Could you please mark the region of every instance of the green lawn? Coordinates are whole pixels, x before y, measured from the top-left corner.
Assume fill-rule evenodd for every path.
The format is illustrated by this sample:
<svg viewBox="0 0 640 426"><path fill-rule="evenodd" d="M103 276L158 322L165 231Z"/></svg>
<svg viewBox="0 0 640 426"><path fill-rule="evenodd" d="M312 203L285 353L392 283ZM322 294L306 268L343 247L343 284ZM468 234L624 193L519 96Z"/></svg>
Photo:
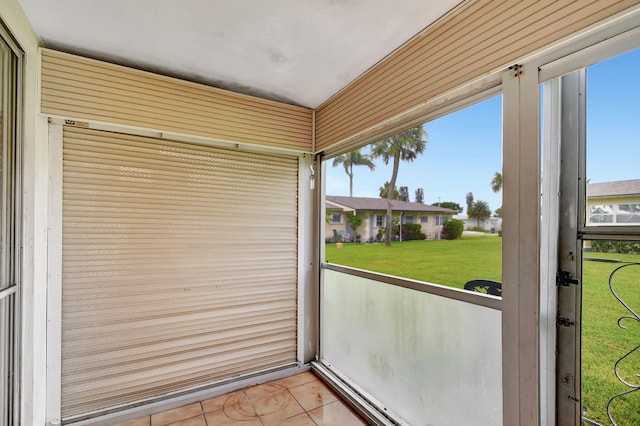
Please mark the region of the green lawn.
<svg viewBox="0 0 640 426"><path fill-rule="evenodd" d="M620 317L631 314L612 296L608 286L608 279L611 271L621 265L586 261L583 270L583 347L582 359L583 383L583 407L586 411L585 416L604 425L610 425L606 412L606 405L609 397L629 389L618 381L614 376L613 366L617 360L630 350L640 344L640 323L633 321L622 322L626 329L618 327L617 322ZM640 266L626 267L615 275L614 286L623 300L638 312L640 308ZM640 425L640 391L613 401L612 412L618 425ZM625 378L632 383L640 384L640 377L633 376L640 373L640 352L620 363L620 370ZM592 253L585 253L585 257L613 258L625 261L640 262L640 256L636 255Z"/></svg>
<svg viewBox="0 0 640 426"><path fill-rule="evenodd" d="M502 238L496 236L488 237L465 237L459 240L436 240L397 242L388 247L383 244L345 244L340 250L333 244L326 244L326 258L328 262L439 284L462 288L464 283L472 279L483 278L501 281L501 256Z"/></svg>
<svg viewBox="0 0 640 426"><path fill-rule="evenodd" d="M412 241L392 244L390 248L382 244L345 244L341 249L330 243L326 247L326 260L333 263L460 288L470 279L485 278L501 281L501 259L502 239L494 236L466 237L453 241ZM626 389L614 376L613 367L617 359L640 343L640 323L629 321L625 323L628 327L625 331L617 326L617 319L628 313L611 294L608 285L608 276L619 264L595 262L585 262L583 285L583 403L587 417L604 425L610 425L606 412L606 404L610 397ZM640 391L615 401L613 413L618 425L640 425ZM618 277L622 295L631 306L640 312L640 267L632 267ZM627 359L622 370L626 376L636 384L640 382L640 378L632 376L640 373L640 353ZM640 255L586 253L586 257L607 257L627 261L640 262Z"/></svg>

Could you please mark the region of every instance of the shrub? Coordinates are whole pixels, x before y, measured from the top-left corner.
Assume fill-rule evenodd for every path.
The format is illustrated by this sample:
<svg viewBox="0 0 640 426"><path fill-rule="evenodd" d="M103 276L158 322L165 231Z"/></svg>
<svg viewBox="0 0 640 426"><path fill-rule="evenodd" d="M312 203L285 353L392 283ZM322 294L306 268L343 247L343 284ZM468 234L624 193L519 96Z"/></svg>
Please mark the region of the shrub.
<svg viewBox="0 0 640 426"><path fill-rule="evenodd" d="M362 223L362 219L353 213L350 213L347 217L346 221L350 224L351 230L353 231L354 237L357 233L357 229Z"/></svg>
<svg viewBox="0 0 640 426"><path fill-rule="evenodd" d="M612 241L592 241L592 250L596 252L613 253L636 254L640 254L640 243L636 242Z"/></svg>
<svg viewBox="0 0 640 426"><path fill-rule="evenodd" d="M444 222L442 230L442 238L445 239L451 240L455 239L459 239L462 234L464 227L464 222L460 220L449 218Z"/></svg>
<svg viewBox="0 0 640 426"><path fill-rule="evenodd" d="M402 226L402 237L403 241L416 240L426 240L426 235L421 232L421 224L406 224Z"/></svg>

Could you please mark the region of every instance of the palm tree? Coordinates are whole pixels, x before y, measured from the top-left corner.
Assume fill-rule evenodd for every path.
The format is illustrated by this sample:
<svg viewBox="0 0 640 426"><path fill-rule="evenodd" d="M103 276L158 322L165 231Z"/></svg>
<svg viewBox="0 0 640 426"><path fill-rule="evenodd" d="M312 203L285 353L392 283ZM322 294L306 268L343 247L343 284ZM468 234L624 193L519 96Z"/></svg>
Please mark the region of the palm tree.
<svg viewBox="0 0 640 426"><path fill-rule="evenodd" d="M473 218L477 220L477 226L480 227L480 220L484 218L489 218L491 215L491 211L489 205L486 201L478 200L473 203L470 207L468 214L469 218Z"/></svg>
<svg viewBox="0 0 640 426"><path fill-rule="evenodd" d="M374 158L381 158L386 165L393 159L392 177L389 183L389 188L395 188L400 160L411 162L426 149L427 139L427 132L420 126L418 126L404 131L372 144L371 155ZM391 228L393 191L387 191L387 205L385 237L386 245L390 247L391 241Z"/></svg>
<svg viewBox="0 0 640 426"><path fill-rule="evenodd" d="M343 154L335 158L334 159L332 164L334 168L342 163L346 173L349 177L350 181L350 197L352 197L353 189L353 166L364 165L368 167L372 172L375 168L375 164L371 161L370 156L361 154L360 150L356 150L350 152L346 154Z"/></svg>
<svg viewBox="0 0 640 426"><path fill-rule="evenodd" d="M495 172L494 178L492 180L490 184L493 191L494 192L496 193L500 191L502 187L502 174L498 172Z"/></svg>

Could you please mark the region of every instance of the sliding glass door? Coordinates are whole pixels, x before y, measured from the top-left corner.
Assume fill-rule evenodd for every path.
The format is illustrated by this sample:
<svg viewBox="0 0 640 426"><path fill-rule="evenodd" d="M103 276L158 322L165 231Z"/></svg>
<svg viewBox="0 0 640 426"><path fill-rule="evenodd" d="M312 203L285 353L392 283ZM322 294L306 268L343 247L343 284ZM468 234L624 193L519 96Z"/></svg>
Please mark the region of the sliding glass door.
<svg viewBox="0 0 640 426"><path fill-rule="evenodd" d="M556 285L558 307L555 324L557 335L557 408L558 424L617 425L640 425L640 315L640 173L637 161L640 157L640 121L640 84L636 78L630 78L628 72L640 66L640 48L603 60L597 58L589 62L593 64L544 83L544 124L547 150L559 152L559 164L546 163L543 178L543 204L553 202L554 194L558 193L558 258ZM553 166L559 171L558 187L554 190L548 183L554 180ZM552 213L543 222L552 220Z"/></svg>
<svg viewBox="0 0 640 426"><path fill-rule="evenodd" d="M17 104L18 57L15 50L9 43L8 37L0 26L0 374L0 425L12 425L18 423L18 374L17 361L18 339L18 269L17 250L18 246L17 217L18 200L17 181Z"/></svg>

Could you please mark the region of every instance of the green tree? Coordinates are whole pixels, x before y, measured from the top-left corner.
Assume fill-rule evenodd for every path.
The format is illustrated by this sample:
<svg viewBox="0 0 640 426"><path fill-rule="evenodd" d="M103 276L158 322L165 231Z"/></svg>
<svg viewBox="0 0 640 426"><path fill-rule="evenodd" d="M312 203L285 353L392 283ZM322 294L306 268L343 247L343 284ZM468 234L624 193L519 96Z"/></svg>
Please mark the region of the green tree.
<svg viewBox="0 0 640 426"><path fill-rule="evenodd" d="M443 202L437 202L432 204L432 205L457 211L459 213L463 211L463 209L458 203L450 201L447 201Z"/></svg>
<svg viewBox="0 0 640 426"><path fill-rule="evenodd" d="M502 178L502 174L499 172L495 172L494 177L491 182L490 184L492 189L495 193L499 192L502 188L503 182ZM495 211L495 217L502 217L502 206Z"/></svg>
<svg viewBox="0 0 640 426"><path fill-rule="evenodd" d="M381 198L387 198L389 189L389 181L385 182L383 186L379 188L379 194ZM400 198L400 194L397 188L394 188L392 198L393 199L399 200Z"/></svg>
<svg viewBox="0 0 640 426"><path fill-rule="evenodd" d="M341 164L343 165L345 172L349 177L350 181L350 197L354 196L353 195L353 167L363 165L369 167L369 169L373 171L375 169L375 165L372 161L369 155L362 154L359 150L355 150L345 154L335 157L332 164L334 168Z"/></svg>
<svg viewBox="0 0 640 426"><path fill-rule="evenodd" d="M399 189L399 199L403 201L408 202L410 201L409 191L407 186L401 186Z"/></svg>
<svg viewBox="0 0 640 426"><path fill-rule="evenodd" d="M373 144L371 150L371 156L374 158L381 158L386 165L392 160L392 173L389 188L396 188L396 181L398 173L400 161L405 161L410 162L414 160L425 151L427 142L427 133L420 125L406 130L384 139ZM393 196L392 191L388 191L387 196L387 223L391 223L392 211L392 202ZM391 230L388 226L385 233L385 242L388 247L391 243Z"/></svg>
<svg viewBox="0 0 640 426"><path fill-rule="evenodd" d="M491 181L490 185L494 193L496 193L500 191L502 187L503 182L502 181L502 174L498 172L495 172L494 177Z"/></svg>
<svg viewBox="0 0 640 426"><path fill-rule="evenodd" d="M474 201L474 197L472 192L470 192L466 194L467 213L468 216Z"/></svg>
<svg viewBox="0 0 640 426"><path fill-rule="evenodd" d="M415 192L415 202L422 203L424 203L424 192L423 188L417 188Z"/></svg>
<svg viewBox="0 0 640 426"><path fill-rule="evenodd" d="M478 200L473 203L470 208L468 214L469 218L476 219L478 228L480 225L480 220L484 218L489 218L491 215L491 211L489 205L486 201Z"/></svg>

